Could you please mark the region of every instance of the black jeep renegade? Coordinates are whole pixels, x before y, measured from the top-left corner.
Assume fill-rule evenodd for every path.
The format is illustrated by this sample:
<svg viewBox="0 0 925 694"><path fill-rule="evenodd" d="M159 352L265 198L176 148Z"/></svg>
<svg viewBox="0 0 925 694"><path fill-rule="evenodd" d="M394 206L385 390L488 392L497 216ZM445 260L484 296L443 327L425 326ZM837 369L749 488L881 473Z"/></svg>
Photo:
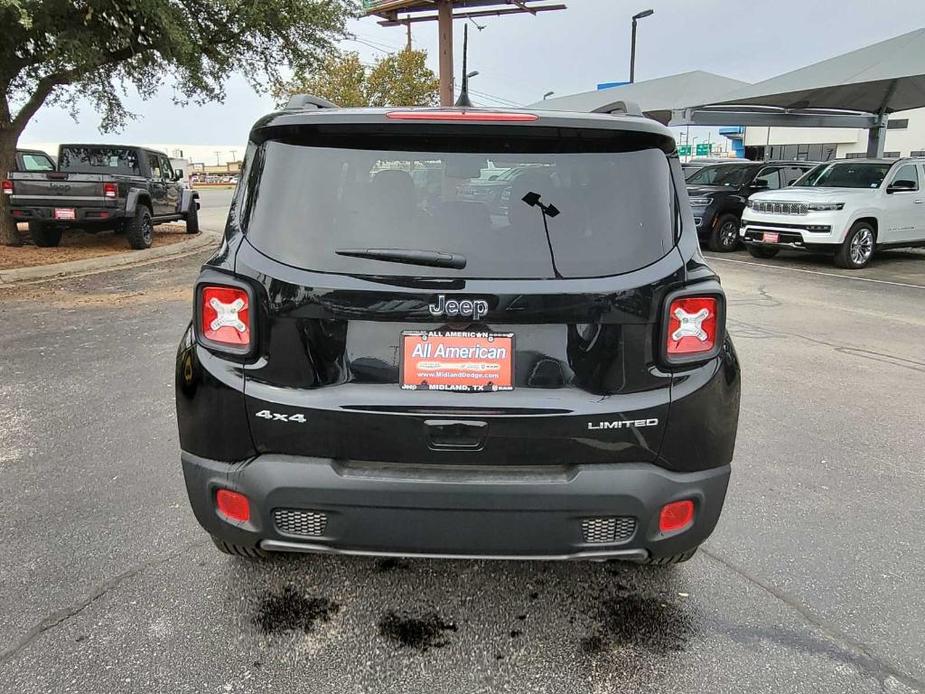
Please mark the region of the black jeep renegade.
<svg viewBox="0 0 925 694"><path fill-rule="evenodd" d="M258 121L251 132L244 170L230 211L224 241L196 281L193 318L179 348L176 375L182 465L194 513L222 551L255 558L269 552L557 559L583 558L665 563L687 560L715 528L724 501L736 435L740 384L738 360L725 328L726 299L715 274L703 260L671 131L643 117L533 112L337 109L307 97ZM491 188L492 204L471 193Z"/></svg>

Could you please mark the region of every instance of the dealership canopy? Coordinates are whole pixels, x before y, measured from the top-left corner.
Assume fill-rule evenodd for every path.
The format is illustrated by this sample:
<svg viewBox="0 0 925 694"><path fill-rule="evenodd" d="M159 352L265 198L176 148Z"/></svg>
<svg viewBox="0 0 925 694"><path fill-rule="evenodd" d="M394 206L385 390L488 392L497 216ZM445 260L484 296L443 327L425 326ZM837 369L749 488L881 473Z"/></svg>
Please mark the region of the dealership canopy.
<svg viewBox="0 0 925 694"><path fill-rule="evenodd" d="M736 90L713 103L717 105L741 104L798 109L811 108L848 110L871 113L890 112L925 107L925 29L920 29Z"/></svg>
<svg viewBox="0 0 925 694"><path fill-rule="evenodd" d="M917 30L750 85L739 84L722 94L710 94L708 88L699 93L693 88L675 98L671 90L657 90L653 99L649 102L644 86L660 82L655 80L600 91L588 111L609 112L621 109L607 106L622 100L639 100L640 107L648 115L666 123L665 109L672 111L670 125L700 125L711 126L734 125L799 127L848 127L867 128L869 132L868 151L869 156L882 156L888 113L925 107L925 28ZM561 98L533 106L562 110L580 105L587 93ZM716 80L728 79L707 73L698 73ZM684 75L676 75L665 79L675 83Z"/></svg>
<svg viewBox="0 0 925 694"><path fill-rule="evenodd" d="M608 113L625 110L625 102L633 102L649 117L667 124L673 112L695 104L709 103L737 89L747 86L747 83L705 71L691 71L680 74L556 98L552 98L532 104L531 108L566 111Z"/></svg>

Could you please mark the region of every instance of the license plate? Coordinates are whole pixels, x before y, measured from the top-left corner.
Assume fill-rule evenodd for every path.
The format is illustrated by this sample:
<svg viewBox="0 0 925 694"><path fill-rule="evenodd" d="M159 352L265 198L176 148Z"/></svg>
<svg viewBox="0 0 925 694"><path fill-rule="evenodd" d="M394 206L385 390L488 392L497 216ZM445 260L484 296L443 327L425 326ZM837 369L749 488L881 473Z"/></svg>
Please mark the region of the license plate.
<svg viewBox="0 0 925 694"><path fill-rule="evenodd" d="M513 359L514 333L406 331L402 333L401 388L407 390L432 390L474 392L484 391L488 392L513 390Z"/></svg>
<svg viewBox="0 0 925 694"><path fill-rule="evenodd" d="M779 233L775 232L763 232L763 241L769 243L778 243L779 239Z"/></svg>
<svg viewBox="0 0 925 694"><path fill-rule="evenodd" d="M53 219L58 220L76 220L76 212L74 208L55 208L53 212Z"/></svg>

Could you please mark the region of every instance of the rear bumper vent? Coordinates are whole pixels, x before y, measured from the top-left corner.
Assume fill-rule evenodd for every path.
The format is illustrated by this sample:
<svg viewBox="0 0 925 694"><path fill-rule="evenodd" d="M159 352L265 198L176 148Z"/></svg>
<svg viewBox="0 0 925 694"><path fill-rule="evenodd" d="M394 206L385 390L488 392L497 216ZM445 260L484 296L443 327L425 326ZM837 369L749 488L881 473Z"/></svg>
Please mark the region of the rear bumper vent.
<svg viewBox="0 0 925 694"><path fill-rule="evenodd" d="M324 535L327 519L326 514L317 512L293 509L276 509L273 514L275 524L279 532L283 534L302 537L315 537Z"/></svg>
<svg viewBox="0 0 925 694"><path fill-rule="evenodd" d="M592 544L607 544L624 542L632 538L636 528L636 520L632 517L600 517L581 520L581 528L585 543Z"/></svg>

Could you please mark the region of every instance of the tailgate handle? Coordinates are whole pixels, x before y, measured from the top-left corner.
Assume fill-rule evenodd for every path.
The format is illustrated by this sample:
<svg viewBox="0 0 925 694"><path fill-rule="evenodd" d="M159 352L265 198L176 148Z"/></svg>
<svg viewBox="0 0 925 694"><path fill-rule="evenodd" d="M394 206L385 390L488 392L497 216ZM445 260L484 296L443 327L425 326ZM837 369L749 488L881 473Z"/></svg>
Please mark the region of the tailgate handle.
<svg viewBox="0 0 925 694"><path fill-rule="evenodd" d="M483 446L488 427L486 421L464 420L424 420L428 435L428 446L434 450L480 450Z"/></svg>

